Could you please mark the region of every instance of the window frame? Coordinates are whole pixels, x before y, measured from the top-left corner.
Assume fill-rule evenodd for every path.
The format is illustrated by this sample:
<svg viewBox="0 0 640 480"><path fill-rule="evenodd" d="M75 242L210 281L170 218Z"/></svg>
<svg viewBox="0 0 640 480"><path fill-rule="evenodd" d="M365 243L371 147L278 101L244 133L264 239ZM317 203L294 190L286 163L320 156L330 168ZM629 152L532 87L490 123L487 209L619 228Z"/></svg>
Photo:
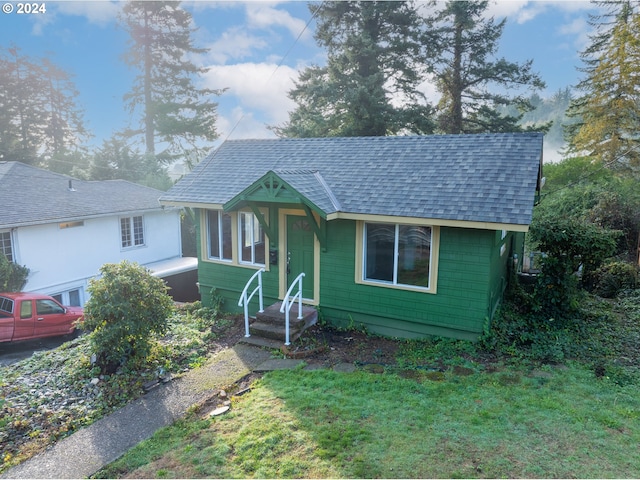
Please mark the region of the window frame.
<svg viewBox="0 0 640 480"><path fill-rule="evenodd" d="M355 283L360 284L402 290L433 294L437 293L437 279L439 251L440 226L413 221L412 219L395 218L387 220L358 220L356 226L356 272ZM418 227L427 227L431 229L431 234L429 268L429 276L428 287L406 284L397 282L398 274L397 270L398 262L398 245L399 241L398 236L401 226ZM366 227L367 224L390 224L394 226L394 268L393 275L394 281L388 281L371 279L366 277L367 258L366 260L367 251L366 242L367 244Z"/></svg>
<svg viewBox="0 0 640 480"><path fill-rule="evenodd" d="M3 254L8 259L10 263L15 263L16 259L15 252L13 237L11 230L6 230L4 231L0 231L0 254Z"/></svg>
<svg viewBox="0 0 640 480"><path fill-rule="evenodd" d="M500 233L500 241L499 239L500 247L499 251L501 258L506 252L506 243L505 239L506 239L508 235L508 231L503 229Z"/></svg>
<svg viewBox="0 0 640 480"><path fill-rule="evenodd" d="M133 215L129 216L124 216L119 218L120 241L121 249L126 250L144 247L146 246L146 239L144 215ZM142 242L137 244L136 235L137 235L136 230L137 227L141 230L142 236ZM123 228L124 224L123 222L126 222L128 239L125 239L125 233ZM140 219L138 226L136 226L136 219Z"/></svg>
<svg viewBox="0 0 640 480"><path fill-rule="evenodd" d="M238 237L238 264L261 267L265 267L267 258L266 247L267 241L265 232L257 217L253 212L247 211L237 211ZM243 216L247 216L251 219L249 228L248 230L250 234L248 243L243 231ZM264 263L256 262L256 251L262 247ZM243 255L245 248L249 249L251 259L248 261L243 259ZM262 234L262 242L256 242L255 233Z"/></svg>
<svg viewBox="0 0 640 480"><path fill-rule="evenodd" d="M245 267L255 269L262 268L269 269L268 254L269 240L265 230L264 230L257 217L253 211L245 209L237 211L226 212L221 208L206 208L201 210L201 257L204 262L216 263L230 265ZM218 212L219 223L224 215L228 215L231 220L230 228L231 238L231 258L211 257L211 252L210 231L209 224L210 216L209 212ZM242 215L251 215L253 227L252 240L256 229L262 233L264 241L261 243L253 243L251 247L251 261L242 260L243 239L242 224L241 219ZM257 248L264 248L264 263L255 263ZM268 208L258 208L267 222L268 222ZM219 238L219 249L223 247L223 238ZM223 232L218 227L219 235Z"/></svg>
<svg viewBox="0 0 640 480"><path fill-rule="evenodd" d="M49 295L55 300L59 303L64 306L83 306L84 289L81 286L76 288L72 288L56 293Z"/></svg>
<svg viewBox="0 0 640 480"><path fill-rule="evenodd" d="M205 227L205 244L206 260L215 262L228 263L232 263L234 258L233 251L233 247L234 243L233 238L234 225L233 215L226 213L230 218L229 232L231 236L231 258L227 258L224 256L225 248L224 243L225 239L224 222L224 218L225 212L220 209L207 209L204 211ZM218 256L212 256L211 233L210 223L211 219L210 212L217 212L218 248Z"/></svg>

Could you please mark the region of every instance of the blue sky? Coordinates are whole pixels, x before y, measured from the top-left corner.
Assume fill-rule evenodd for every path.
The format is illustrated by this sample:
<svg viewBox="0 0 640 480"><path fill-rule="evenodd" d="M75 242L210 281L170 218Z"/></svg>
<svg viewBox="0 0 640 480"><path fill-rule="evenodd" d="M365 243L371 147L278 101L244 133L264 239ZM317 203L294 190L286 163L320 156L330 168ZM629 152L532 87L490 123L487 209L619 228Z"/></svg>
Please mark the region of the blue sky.
<svg viewBox="0 0 640 480"><path fill-rule="evenodd" d="M306 2L231 1L223 2L202 0L182 2L183 7L190 11L197 27L196 45L210 49L209 53L193 59L196 63L212 68L201 86L229 89L217 100L219 104L218 130L221 140L228 138L256 138L272 136L265 125L278 125L288 119L287 112L294 107L287 94L301 69L311 64L324 64L324 52L317 47L313 38L313 22L308 26L310 15ZM79 93L77 103L84 112L85 124L94 136L91 143L98 146L114 132L128 126L131 120L125 110L122 97L131 87L134 73L122 62L121 56L126 49L127 35L117 25L117 14L124 3L116 1L91 0L83 1L45 1L46 13L17 14L18 2L0 0L3 5L12 4L12 13L0 13L0 47L6 48L13 44L20 48L23 54L33 57L46 57L71 74ZM594 7L587 1L545 1L499 0L492 4L490 12L496 19L507 17L507 22L499 54L512 61L533 60L533 67L548 85L542 96L549 96L559 89L576 84L581 75L576 68L580 66L579 52L587 45L590 29L587 20ZM424 83L424 91L435 101L438 96L430 84Z"/></svg>

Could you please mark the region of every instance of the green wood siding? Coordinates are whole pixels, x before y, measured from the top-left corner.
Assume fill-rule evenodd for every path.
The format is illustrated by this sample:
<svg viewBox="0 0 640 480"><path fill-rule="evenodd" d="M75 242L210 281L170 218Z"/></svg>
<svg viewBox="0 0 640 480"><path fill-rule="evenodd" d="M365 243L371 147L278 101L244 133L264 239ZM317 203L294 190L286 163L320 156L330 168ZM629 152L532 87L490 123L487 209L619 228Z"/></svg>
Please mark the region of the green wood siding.
<svg viewBox="0 0 640 480"><path fill-rule="evenodd" d="M341 327L364 325L369 331L393 337L417 338L433 334L474 340L482 332L503 289L503 261L495 238L501 232L441 227L437 287L437 294L418 292L356 283L356 222L349 220L334 220L325 223L327 244L320 254L320 319ZM249 268L200 261L199 278L203 303L208 304L208 292L213 288L225 298L225 311L239 312L238 299L246 282L255 271ZM265 306L278 300L278 267L272 264L263 276ZM269 212L276 229L277 211ZM251 312L257 311L257 301L253 301Z"/></svg>
<svg viewBox="0 0 640 480"><path fill-rule="evenodd" d="M200 287L201 300L205 306L211 305L211 290L215 289L215 294L221 296L224 300L223 308L225 312L239 313L244 310L238 306L239 298L246 283L257 269L242 266L202 261L200 235L201 229L199 212L195 211L197 220L196 225L197 250L199 262L198 267L198 280ZM269 265L270 271L263 274L263 290L265 306L278 301L278 267L274 265ZM254 296L250 304L250 313L255 313L259 308L258 296Z"/></svg>
<svg viewBox="0 0 640 480"><path fill-rule="evenodd" d="M355 273L355 222L345 221L328 222L328 248L321 258L320 310L324 319L339 326L364 325L368 330L386 335L408 338L414 338L426 335L445 335L460 338L475 338L481 333L489 313L487 281L490 275L490 251L494 237L494 231L441 228L438 286L437 294L409 291L354 283Z"/></svg>

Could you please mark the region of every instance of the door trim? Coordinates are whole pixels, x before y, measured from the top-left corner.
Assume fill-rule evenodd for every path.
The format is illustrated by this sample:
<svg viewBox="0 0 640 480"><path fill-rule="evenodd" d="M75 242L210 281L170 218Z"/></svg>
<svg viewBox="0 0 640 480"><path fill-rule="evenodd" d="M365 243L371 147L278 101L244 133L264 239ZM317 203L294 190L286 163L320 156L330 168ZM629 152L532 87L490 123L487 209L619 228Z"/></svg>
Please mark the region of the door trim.
<svg viewBox="0 0 640 480"><path fill-rule="evenodd" d="M287 216L297 216L306 217L307 215L305 211L301 209L280 209L278 213L279 242L278 246L279 292L279 299L283 300L288 288L286 271L287 251ZM314 291L312 299L304 298L303 303L311 305L319 305L320 299L320 243L314 231ZM314 213L317 222L319 222L318 216Z"/></svg>

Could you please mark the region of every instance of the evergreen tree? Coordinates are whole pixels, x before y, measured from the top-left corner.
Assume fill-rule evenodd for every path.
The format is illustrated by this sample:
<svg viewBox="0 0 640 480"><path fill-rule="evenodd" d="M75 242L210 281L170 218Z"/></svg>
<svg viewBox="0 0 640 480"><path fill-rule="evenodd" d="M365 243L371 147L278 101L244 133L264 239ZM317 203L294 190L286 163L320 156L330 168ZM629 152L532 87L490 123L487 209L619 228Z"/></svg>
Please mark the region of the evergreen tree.
<svg viewBox="0 0 640 480"><path fill-rule="evenodd" d="M48 168L54 157L60 158L77 149L82 139L89 136L83 125L82 113L76 104L77 91L68 73L58 67L48 60L37 61L22 55L19 48L11 45L0 57L0 158Z"/></svg>
<svg viewBox="0 0 640 480"><path fill-rule="evenodd" d="M191 14L180 7L180 1L130 1L124 6L121 20L130 37L128 51L124 57L127 64L138 71L133 90L124 97L131 115L141 110L141 127L127 132L128 137L142 137L146 153L164 163L193 150L203 151L209 148L200 146L202 141L211 142L217 137L215 126L217 104L209 99L214 95L219 95L219 91L195 88L194 79L207 72L206 68L197 67L190 59L191 55L206 53L205 49L195 47L192 38L194 31ZM164 147L160 153L156 151L159 143Z"/></svg>
<svg viewBox="0 0 640 480"><path fill-rule="evenodd" d="M172 184L164 167L159 164L153 156L141 154L135 151L121 134L114 134L111 138L104 140L102 146L96 150L91 160L86 176L91 180L105 180L122 179L166 191Z"/></svg>
<svg viewBox="0 0 640 480"><path fill-rule="evenodd" d="M583 94L571 104L569 115L580 120L566 128L567 138L571 153L585 153L612 168L640 167L640 4L628 0L619 2L600 2L607 10L603 16L592 16L591 20L597 31L591 38L591 44L582 54L585 78L576 86Z"/></svg>
<svg viewBox="0 0 640 480"><path fill-rule="evenodd" d="M411 3L404 2L368 1L330 1L309 7L317 20L316 43L327 50L327 63L325 67L314 66L304 69L289 96L298 104L284 125L272 128L279 136L298 137L353 136L382 136L401 132L428 133L433 132L432 110L417 87L421 80L419 31L420 20Z"/></svg>
<svg viewBox="0 0 640 480"><path fill-rule="evenodd" d="M5 55L0 58L0 119L0 154L3 160L19 161L31 165L40 165L39 148L44 142L44 130L46 126L46 118L41 97L39 93L42 86L42 70L34 62L23 56L17 47L13 46L6 50Z"/></svg>
<svg viewBox="0 0 640 480"><path fill-rule="evenodd" d="M43 94L45 98L48 119L44 130L45 136L45 156L50 168L52 158L56 157L60 158L70 153L69 149L76 145L78 138L86 138L88 134L84 127L82 119L82 111L77 108L75 103L78 93L68 73L58 67L47 59L44 59L42 65L44 85ZM68 166L69 172L72 166Z"/></svg>
<svg viewBox="0 0 640 480"><path fill-rule="evenodd" d="M444 3L433 0L430 5L437 10L425 19L424 42L431 73L442 96L438 106L438 126L440 131L448 134L534 130L545 130L549 125L539 125L523 128L518 123L523 113L532 109L530 101L523 96L511 96L498 92L506 89L517 88L539 89L544 88L544 83L538 75L532 72L532 60L521 64L510 62L503 58L494 59L506 20L495 22L494 18L484 20L483 15L488 6L488 1L448 1ZM500 113L500 107L515 104L521 113L517 115L505 115Z"/></svg>

